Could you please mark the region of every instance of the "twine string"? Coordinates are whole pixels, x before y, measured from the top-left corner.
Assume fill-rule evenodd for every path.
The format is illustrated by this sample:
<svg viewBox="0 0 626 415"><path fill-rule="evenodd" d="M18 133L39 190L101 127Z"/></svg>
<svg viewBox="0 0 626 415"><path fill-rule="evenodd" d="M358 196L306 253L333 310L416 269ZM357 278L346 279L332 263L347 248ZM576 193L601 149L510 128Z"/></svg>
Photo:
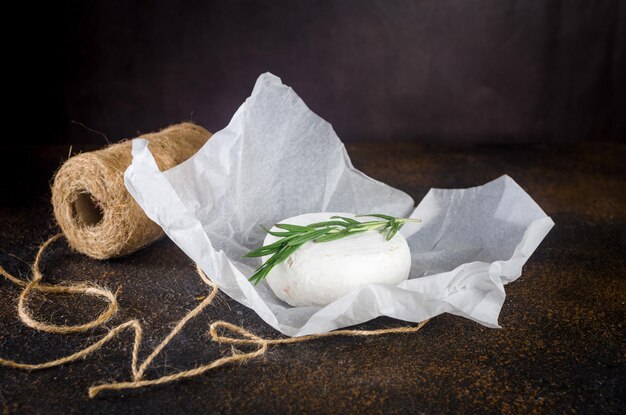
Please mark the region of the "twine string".
<svg viewBox="0 0 626 415"><path fill-rule="evenodd" d="M88 394L91 399L106 390L116 391L141 388L154 385L160 385L200 375L215 368L228 364L244 362L264 355L270 345L297 343L333 336L375 336L387 334L412 333L419 331L429 320L424 321L415 326L410 326L373 330L338 330L326 333L287 338L271 339L261 338L240 326L220 320L210 323L209 331L212 342L236 345L253 345L258 346L252 352L243 353L233 347L231 355L216 359L206 364L153 379L144 379L145 373L154 360L187 323L214 301L219 289L196 264L197 272L202 281L212 289L206 298L184 316L171 331L139 365L139 352L143 337L143 329L138 320L134 319L125 322L109 330L102 338L88 346L72 354L47 362L31 364L0 358L0 365L26 370L37 370L50 368L82 359L93 353L120 334L128 330L134 331L134 338L131 359L132 380L108 383L92 386L88 390ZM23 287L18 300L18 316L21 322L33 329L49 333L64 334L82 332L99 327L111 319L118 312L117 294L107 289L93 284L81 283L58 285L43 284L43 276L40 270L40 265L44 252L52 243L61 238L64 234L57 234L48 239L40 246L32 266L33 278L29 281L25 281L12 275L0 266L0 274L16 285ZM28 295L34 291L58 294L72 294L94 296L108 302L108 307L92 321L76 325L57 325L35 319L27 305ZM230 331L240 337L230 337L220 333Z"/></svg>

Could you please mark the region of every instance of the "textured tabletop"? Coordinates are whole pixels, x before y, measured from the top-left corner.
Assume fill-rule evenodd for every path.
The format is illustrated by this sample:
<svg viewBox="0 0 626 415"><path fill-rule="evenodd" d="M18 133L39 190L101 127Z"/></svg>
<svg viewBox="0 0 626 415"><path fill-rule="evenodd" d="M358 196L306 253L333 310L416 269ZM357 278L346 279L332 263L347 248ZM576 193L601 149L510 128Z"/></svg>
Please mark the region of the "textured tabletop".
<svg viewBox="0 0 626 415"><path fill-rule="evenodd" d="M347 146L355 166L371 176L406 191L418 202L431 187L462 188L481 184L507 173L515 179L557 223L524 268L521 278L507 286L507 298L500 317L501 329L490 329L452 314L438 316L416 333L363 338L333 337L297 344L272 346L264 356L241 365L224 366L198 377L167 385L114 393L108 392L89 400L86 389L93 384L130 380L131 332L122 335L83 361L42 371L28 372L0 367L0 398L3 414L38 412L86 413L289 412L327 413L468 412L515 413L550 412L617 413L624 410L625 373L626 259L626 146L617 143L580 145L575 147L533 146L447 146L400 144L363 144ZM208 291L186 256L167 238L121 260L96 261L71 252L63 242L55 243L45 256L42 269L47 282L90 281L115 289L121 287L119 299L121 309L107 328L137 317L146 330L140 356L145 357L171 329ZM68 154L66 147L0 149L5 161L0 168L0 265L18 277L28 278L30 264L40 242L57 232L52 216L48 188L53 172ZM220 293L214 303L194 319L172 342L147 372L148 379L186 369L232 353L230 346L212 343L207 332L210 322L222 318L267 338L278 335L250 310ZM0 279L0 357L27 362L39 362L70 354L102 337L106 328L65 336L37 332L20 324L15 311L19 289L5 279ZM61 325L92 319L104 305L91 299L35 295L31 306L36 314ZM402 326L403 322L382 317L358 327L364 329Z"/></svg>

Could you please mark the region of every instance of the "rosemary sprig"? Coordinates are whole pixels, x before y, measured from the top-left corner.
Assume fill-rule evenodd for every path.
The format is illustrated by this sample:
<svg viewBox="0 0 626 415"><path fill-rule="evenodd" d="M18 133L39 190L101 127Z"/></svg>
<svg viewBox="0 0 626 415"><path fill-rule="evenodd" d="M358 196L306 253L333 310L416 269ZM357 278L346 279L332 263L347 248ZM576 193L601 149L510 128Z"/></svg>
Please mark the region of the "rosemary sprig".
<svg viewBox="0 0 626 415"><path fill-rule="evenodd" d="M272 231L263 226L261 228L269 234L280 238L275 242L252 251L245 255L245 257L259 257L271 255L269 259L262 264L249 279L255 285L264 279L274 266L284 261L301 246L308 242L323 243L343 238L347 236L373 230L377 230L386 235L386 240L392 239L402 226L408 222L420 222L420 219L398 218L381 214L355 215L359 217L371 217L380 219L364 222L360 222L354 219L341 216L333 216L327 221L314 223L304 226L278 223L274 226L282 231Z"/></svg>

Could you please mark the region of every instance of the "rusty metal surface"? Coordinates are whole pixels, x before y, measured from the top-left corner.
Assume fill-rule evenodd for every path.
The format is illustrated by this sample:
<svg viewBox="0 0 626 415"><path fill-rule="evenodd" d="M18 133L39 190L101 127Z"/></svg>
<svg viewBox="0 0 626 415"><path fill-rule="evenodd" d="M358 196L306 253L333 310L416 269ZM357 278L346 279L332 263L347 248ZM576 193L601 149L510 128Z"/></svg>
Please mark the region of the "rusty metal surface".
<svg viewBox="0 0 626 415"><path fill-rule="evenodd" d="M625 371L626 231L626 146L616 143L573 147L472 146L463 147L363 144L347 146L355 166L369 175L406 191L418 201L430 187L466 187L484 183L505 173L511 175L557 223L524 269L521 279L507 286L507 297L500 319L503 329L489 329L459 317L444 315L433 319L420 333L370 338L328 338L305 343L272 347L264 357L239 366L222 367L196 378L169 385L120 393L106 393L90 401L86 389L94 383L130 379L131 333L123 335L86 360L58 368L29 373L0 367L0 398L3 414L50 412L77 413L298 412L319 413L342 412L350 413L447 412L516 413L549 412L618 413L624 410ZM112 288L121 287L120 312L108 326L136 317L143 322L146 334L141 355L146 356L180 318L207 292L186 256L167 238L127 258L98 262L72 252L60 242L47 253L43 270L49 282L90 280ZM54 170L67 154L67 148L3 149L4 159L14 161L0 168L0 262L7 270L25 278L38 244L56 231L50 212L48 182ZM148 378L186 369L231 352L229 347L212 344L206 332L212 319L222 319L242 325L263 337L277 335L252 312L221 294L216 302L195 320L164 351L147 374ZM0 356L33 363L66 355L90 343L103 334L103 329L80 335L60 336L35 332L21 325L14 312L18 290L6 280L0 280ZM103 305L74 298L43 297L34 310L58 323L83 321L95 315ZM370 329L404 324L390 319L377 319L359 327ZM84 315L72 315L77 307Z"/></svg>

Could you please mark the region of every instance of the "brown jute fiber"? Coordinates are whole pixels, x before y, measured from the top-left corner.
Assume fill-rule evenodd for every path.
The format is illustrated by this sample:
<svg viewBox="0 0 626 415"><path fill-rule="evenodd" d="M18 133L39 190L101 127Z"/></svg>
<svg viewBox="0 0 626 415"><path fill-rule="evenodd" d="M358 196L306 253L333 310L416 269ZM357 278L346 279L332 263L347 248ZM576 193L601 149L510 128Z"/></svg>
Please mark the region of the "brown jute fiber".
<svg viewBox="0 0 626 415"><path fill-rule="evenodd" d="M104 259L129 254L159 239L163 234L162 229L147 217L143 211L126 190L123 178L124 172L131 162L131 141L125 141L100 150L79 154L66 161L57 172L52 188L52 202L56 219L70 246L77 251L96 259ZM166 128L156 133L145 134L139 137L149 141L149 147L160 169L164 170L174 167L192 156L212 135L200 126L190 123L180 123Z"/></svg>
<svg viewBox="0 0 626 415"><path fill-rule="evenodd" d="M87 394L92 398L106 390L115 391L140 388L153 385L160 385L200 375L208 371L227 364L246 361L264 355L270 345L297 343L336 335L355 336L372 336L396 333L413 333L419 331L428 321L424 321L415 326L410 326L373 330L339 330L323 334L290 338L268 339L262 338L239 326L223 321L215 321L208 327L212 342L236 345L252 345L256 347L252 352L243 353L232 347L232 354L194 368L177 372L154 379L145 379L144 374L153 361L186 324L213 302L219 290L217 285L210 280L198 266L198 276L212 289L206 298L184 316L143 362L139 363L139 352L143 335L142 327L137 319L129 320L107 331L103 337L85 348L67 356L55 360L34 364L17 362L0 357L0 365L27 370L36 370L49 368L86 358L121 333L128 329L134 331L131 366L132 379L128 381L101 384L90 387ZM52 333L65 334L85 331L102 325L114 316L118 309L116 294L107 289L90 284L80 283L61 285L49 285L43 283L43 276L40 271L40 265L45 249L52 243L60 238L63 234L58 234L45 241L40 247L32 266L33 278L28 282L15 277L0 266L0 274L16 285L23 287L18 302L18 316L23 323L34 329ZM56 325L36 320L27 307L28 295L33 291L38 291L96 296L108 302L108 308L91 322L72 326ZM224 330L228 330L240 337L229 337L219 333Z"/></svg>

